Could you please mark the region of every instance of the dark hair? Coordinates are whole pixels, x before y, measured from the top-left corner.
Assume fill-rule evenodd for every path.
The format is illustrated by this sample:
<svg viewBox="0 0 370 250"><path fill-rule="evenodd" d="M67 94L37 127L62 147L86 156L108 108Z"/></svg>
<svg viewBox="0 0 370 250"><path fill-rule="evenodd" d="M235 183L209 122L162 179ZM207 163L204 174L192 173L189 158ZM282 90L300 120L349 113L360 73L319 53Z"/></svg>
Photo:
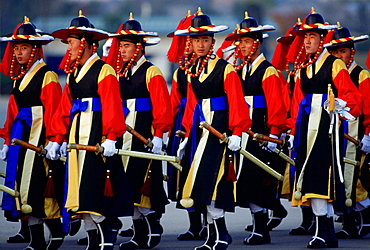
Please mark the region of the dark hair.
<svg viewBox="0 0 370 250"><path fill-rule="evenodd" d="M119 40L123 41L132 42L130 43L136 44L140 42L141 43L143 43L143 38L139 36L124 36Z"/></svg>
<svg viewBox="0 0 370 250"><path fill-rule="evenodd" d="M89 33L71 33L73 34L69 34L68 38L69 37L75 38L81 40L83 38L85 38L86 42L92 46L95 41L93 39L94 35Z"/></svg>
<svg viewBox="0 0 370 250"><path fill-rule="evenodd" d="M263 41L263 37L262 32L250 32L242 34L241 33L241 38L246 37L253 38L251 39L257 40L261 42L262 45Z"/></svg>

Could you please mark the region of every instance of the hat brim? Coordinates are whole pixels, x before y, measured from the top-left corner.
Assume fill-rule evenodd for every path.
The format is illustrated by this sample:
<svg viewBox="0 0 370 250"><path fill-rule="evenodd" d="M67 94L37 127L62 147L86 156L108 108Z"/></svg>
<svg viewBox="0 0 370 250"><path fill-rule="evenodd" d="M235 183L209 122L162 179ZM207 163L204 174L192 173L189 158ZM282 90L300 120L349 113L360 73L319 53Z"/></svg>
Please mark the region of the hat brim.
<svg viewBox="0 0 370 250"><path fill-rule="evenodd" d="M295 36L291 35L293 36L288 36L278 37L276 40L277 42L288 45L292 44L292 43L294 40Z"/></svg>
<svg viewBox="0 0 370 250"><path fill-rule="evenodd" d="M274 26L270 25L265 25L261 26L249 28L249 31L245 32L241 31L238 31L241 33L235 33L232 35L228 36L225 40L230 41L235 40L239 40L243 35L251 33L260 32L266 32L276 30Z"/></svg>
<svg viewBox="0 0 370 250"><path fill-rule="evenodd" d="M148 37L148 40L142 44L146 47L156 45L160 43L161 39L158 37Z"/></svg>
<svg viewBox="0 0 370 250"><path fill-rule="evenodd" d="M27 39L14 39L13 40L12 35L4 37L0 37L0 42L41 42L42 45L45 45L53 41L54 41L54 37L49 35L42 35L39 37L31 37Z"/></svg>
<svg viewBox="0 0 370 250"><path fill-rule="evenodd" d="M361 35L363 36L356 37L352 40L342 42L334 44L328 43L323 45L323 47L328 48L333 48L343 46L351 43L355 43L364 41L369 39L369 36L367 35Z"/></svg>
<svg viewBox="0 0 370 250"><path fill-rule="evenodd" d="M77 28L73 28L61 29L53 32L51 35L62 40L62 42L66 42L68 38L69 35L72 34L86 33L94 35L93 36L92 40L99 40L97 41L103 40L108 38L109 36L108 32L105 32L105 31L93 28L79 27Z"/></svg>
<svg viewBox="0 0 370 250"><path fill-rule="evenodd" d="M188 29L182 30L178 30L174 32L174 35L177 36L187 36L185 35L193 36L197 36L210 35L224 31L228 29L229 29L229 27L224 25L220 25L211 28L206 31L194 32L189 32L189 30Z"/></svg>
<svg viewBox="0 0 370 250"><path fill-rule="evenodd" d="M338 25L319 25L318 28L312 28L304 29L300 28L299 30L292 30L290 33L293 35L304 35L305 33L312 32L328 31L332 29L337 29L338 27Z"/></svg>

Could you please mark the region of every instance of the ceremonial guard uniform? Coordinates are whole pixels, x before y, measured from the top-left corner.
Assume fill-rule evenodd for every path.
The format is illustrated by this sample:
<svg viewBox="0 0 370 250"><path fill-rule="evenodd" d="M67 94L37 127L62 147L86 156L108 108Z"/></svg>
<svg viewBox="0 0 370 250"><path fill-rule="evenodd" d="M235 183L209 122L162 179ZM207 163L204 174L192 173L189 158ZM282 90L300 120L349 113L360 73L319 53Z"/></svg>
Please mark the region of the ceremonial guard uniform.
<svg viewBox="0 0 370 250"><path fill-rule="evenodd" d="M113 249L117 231L122 225L116 217L133 215L132 195L124 170L120 165L116 164L114 155L116 138L122 135L125 131L124 115L121 106L121 101L119 93L119 84L114 71L111 66L100 60L96 53L96 41L108 38L108 33L95 28L80 10L80 15L71 21L70 27L53 32L54 36L60 38L64 43L68 43L69 47L61 66L68 75L66 84L58 111L54 114L52 135L56 137L48 151L47 157L55 159L62 141L86 145L95 145L102 142L101 146L105 149L102 156L90 151L72 149L68 154L67 162L68 166L68 189L66 207L68 211L77 215L82 215L89 238L89 248L105 247L103 249Z"/></svg>
<svg viewBox="0 0 370 250"><path fill-rule="evenodd" d="M357 140L362 139L362 147L357 149L355 144L348 140L344 140L345 153L345 157L362 163L359 167L349 163L344 164L344 182L346 199L346 204L348 208L343 215L343 227L341 231L337 233L337 238L356 238L366 236L370 231L370 226L368 226L370 217L370 201L368 197L368 191L363 187L368 185L362 182L363 178L358 178L362 175L367 175L368 168L364 167L366 154L370 152L370 141L369 137L370 127L370 98L363 97L363 114L355 120L343 121L344 132ZM367 35L356 37L352 36L348 28L342 27L338 24L339 28L329 32L327 39L328 43L324 45L330 53L340 59L345 63L350 75L351 79L361 93L370 93L370 74L355 62L354 57L355 52L354 43L360 42L368 39Z"/></svg>
<svg viewBox="0 0 370 250"><path fill-rule="evenodd" d="M174 117L174 123L169 137L169 141L167 150L169 155L175 155L179 147L181 137L175 134L178 130L183 131L182 121L185 109L187 98L187 90L188 84L186 70L186 65L184 62L188 61L193 52L189 36L174 36L174 31L166 36L172 37L172 42L167 54L168 60L174 63L179 63L179 68L177 68L173 74L171 91L170 95L172 107L172 113ZM169 166L168 176L170 177L168 188L169 198L177 201L177 208L183 208L179 202L178 193L181 193L189 171L191 162L190 161L191 156L190 152L191 148L189 143L181 160L182 172L175 171L180 175L178 177L174 174L173 167ZM204 240L206 236L206 230L205 221L202 220L202 212L194 207L186 208L188 214L190 226L187 232L178 235L177 240ZM180 21L176 29L177 30L185 29L191 25L191 20L197 13L191 16L189 11L188 15Z"/></svg>
<svg viewBox="0 0 370 250"><path fill-rule="evenodd" d="M1 154L1 158L7 161L5 185L19 192L19 197L14 197L4 192L2 206L7 220L12 221L16 220L20 217L27 216L31 234L31 242L26 249L58 249L62 243L64 236L62 232L61 215L63 195L63 181L65 168L62 162L55 163L47 161L40 155L30 149L18 146L9 146L12 139L16 138L37 146L46 144L48 140L52 140L51 127L52 123L51 119L59 103L61 95L61 89L56 73L47 66L43 60L42 46L54 40L52 36L38 33L35 26L25 16L25 21L17 26L10 36L1 38L1 41L8 42L2 63L2 71L4 75L9 75L14 82L8 105L7 119L1 132L5 141ZM50 240L47 247L45 242L43 221L48 225L51 233ZM55 182L55 188L51 185Z"/></svg>
<svg viewBox="0 0 370 250"><path fill-rule="evenodd" d="M297 154L296 162L295 189L294 198L291 202L293 206L310 204L316 217L316 234L308 244L308 248L338 247L338 242L334 232L333 218L334 212L332 204L334 199L339 208L341 204L341 176L342 157L340 145L343 137L343 133L339 126L338 116L351 119L361 113L361 94L352 82L343 62L330 55L327 50L322 48L327 30L337 26L325 23L322 16L313 11L305 18L299 30L294 32L299 35L304 35L304 45L301 49L305 49L308 56L304 62L299 65L292 103L291 113L293 121L296 121L296 125L292 130L290 140L290 144L294 144L294 149ZM334 100L333 94L338 97ZM351 115L346 111L350 109Z"/></svg>
<svg viewBox="0 0 370 250"><path fill-rule="evenodd" d="M270 25L259 26L257 22L254 18L248 16L246 11L245 19L240 24L240 28L235 31L233 36L226 38L230 40L239 40L239 44L236 49L236 53L241 53L243 57L243 62L240 66L235 65L238 75L242 82L244 97L249 107L249 114L252 119L252 124L251 131L258 133L268 135L277 139L281 132L285 130L287 114L287 109L283 100L289 97L283 95L282 90L284 86L276 69L268 62L260 51L260 47L263 41L262 32L274 30L275 28ZM267 226L268 220L267 209L275 210L276 206L277 188L278 181L250 160L240 157L239 169L237 174L236 195L236 201L238 206L250 208L253 216L254 225L252 234L244 240L244 244L251 245L270 243L269 231ZM262 147L258 146L260 142L256 141L246 133L243 133L242 142L242 148L249 152L279 172L283 172L280 158L274 152L277 146L276 143L269 142L266 146Z"/></svg>
<svg viewBox="0 0 370 250"><path fill-rule="evenodd" d="M163 133L168 132L172 125L170 99L165 80L160 70L145 58L144 51L148 37L156 37L157 33L143 31L139 22L133 19L131 14L129 19L120 26L114 37L107 61L116 69L120 84L120 91L127 124L145 138L152 138L153 147L151 151L158 155L162 150L162 139ZM165 206L168 202L163 186L162 161L126 157L122 157L123 165L134 193L134 202L135 208L133 220L134 235L130 241L120 244L120 249L145 248L152 248L159 244L163 230L159 222L161 214L165 212ZM146 152L148 151L143 142L127 131L116 145L122 149Z"/></svg>
<svg viewBox="0 0 370 250"><path fill-rule="evenodd" d="M175 31L175 35L189 35L192 42L193 52L189 62L184 62L189 65L194 64L191 68L186 68L187 78L189 83L187 93L188 98L183 119L183 125L186 131L186 137L179 147L178 156L182 154L188 140L194 152L190 170L184 185L183 190L179 197L181 205L186 208L194 206L196 208L207 207L208 236L207 241L202 245L194 249L226 249L232 241L225 224L224 211L234 211L234 192L235 170L233 165L227 158L232 153L224 144L220 144L218 138L207 130L198 128L200 121L205 121L221 132L225 132L234 134L229 137L229 149L234 150L240 149L240 138L242 130L249 129L251 122L248 115L248 108L243 98L241 85L237 75L230 64L213 54L213 47L214 41L213 34L225 30L226 26L218 26L212 25L210 18L199 10L197 16L193 17L190 28ZM191 136L191 141L187 138Z"/></svg>

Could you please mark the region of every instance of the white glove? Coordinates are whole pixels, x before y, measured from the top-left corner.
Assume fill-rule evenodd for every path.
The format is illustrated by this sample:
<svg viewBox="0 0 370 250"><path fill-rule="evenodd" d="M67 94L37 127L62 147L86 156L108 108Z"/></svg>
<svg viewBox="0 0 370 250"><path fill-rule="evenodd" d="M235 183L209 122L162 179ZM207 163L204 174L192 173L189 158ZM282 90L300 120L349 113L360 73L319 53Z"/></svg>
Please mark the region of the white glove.
<svg viewBox="0 0 370 250"><path fill-rule="evenodd" d="M177 157L181 159L182 159L185 153L185 149L188 141L188 137L186 137L179 145L179 147L177 151Z"/></svg>
<svg viewBox="0 0 370 250"><path fill-rule="evenodd" d="M277 149L277 144L273 142L269 142L268 141L267 146L265 146L261 147L265 150L270 152L270 153L275 151L276 147ZM278 136L271 134L268 136L275 139L278 139Z"/></svg>
<svg viewBox="0 0 370 250"><path fill-rule="evenodd" d="M335 105L334 112L338 113L340 116L348 120L355 120L356 118L348 112L351 109L348 107L346 107L347 102L339 98L335 98ZM324 108L329 114L330 112L328 111L329 105L329 103L327 99L324 103Z"/></svg>
<svg viewBox="0 0 370 250"><path fill-rule="evenodd" d="M160 153L162 150L163 142L162 138L160 138L156 136L154 136L152 140L153 147L151 148L153 149L149 150L155 154L160 154Z"/></svg>
<svg viewBox="0 0 370 250"><path fill-rule="evenodd" d="M370 133L369 135L364 135L363 139L361 141L362 145L361 150L367 154L370 152L370 136L369 138Z"/></svg>
<svg viewBox="0 0 370 250"><path fill-rule="evenodd" d="M63 142L60 148L59 152L61 156L66 157L67 155L67 147L66 149L67 145L67 142Z"/></svg>
<svg viewBox="0 0 370 250"><path fill-rule="evenodd" d="M59 156L58 152L59 153L60 146L57 142L49 141L48 145L45 148L46 152L47 150L46 158L50 159L51 160L58 160L60 156Z"/></svg>
<svg viewBox="0 0 370 250"><path fill-rule="evenodd" d="M233 135L228 137L229 143L228 148L233 151L237 151L239 148L240 150L241 138L242 137L235 135Z"/></svg>
<svg viewBox="0 0 370 250"><path fill-rule="evenodd" d="M289 142L288 150L293 150L294 139L294 135L289 135L288 144Z"/></svg>
<svg viewBox="0 0 370 250"><path fill-rule="evenodd" d="M7 159L7 154L9 149L8 145L4 144L3 147L0 152L0 158L4 161L8 160Z"/></svg>
<svg viewBox="0 0 370 250"><path fill-rule="evenodd" d="M113 156L115 152L116 149L115 144L117 142L109 139L107 139L101 144L102 145L100 146L104 148L103 155L103 156L108 157Z"/></svg>

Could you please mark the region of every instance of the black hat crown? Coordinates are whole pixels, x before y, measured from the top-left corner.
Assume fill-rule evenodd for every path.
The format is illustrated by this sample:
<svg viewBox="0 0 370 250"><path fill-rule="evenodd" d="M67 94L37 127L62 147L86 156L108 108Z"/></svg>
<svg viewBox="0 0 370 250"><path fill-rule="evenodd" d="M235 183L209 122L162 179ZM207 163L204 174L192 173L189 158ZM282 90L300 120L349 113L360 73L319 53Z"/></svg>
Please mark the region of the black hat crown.
<svg viewBox="0 0 370 250"><path fill-rule="evenodd" d="M122 30L129 30L142 31L142 28L140 23L136 20L134 20L132 13L130 13L130 17L129 17L128 21L125 22L122 28Z"/></svg>
<svg viewBox="0 0 370 250"><path fill-rule="evenodd" d="M240 29L245 29L253 27L258 27L258 23L257 22L253 17L249 17L248 14L248 12L245 12L245 18L241 21L240 25Z"/></svg>
<svg viewBox="0 0 370 250"><path fill-rule="evenodd" d="M31 23L28 18L25 15L23 24L20 25L17 29L15 35L37 35L36 28L36 26Z"/></svg>
<svg viewBox="0 0 370 250"><path fill-rule="evenodd" d="M334 31L333 36L333 40L335 40L343 38L347 38L352 37L352 36L348 28L342 27Z"/></svg>
<svg viewBox="0 0 370 250"><path fill-rule="evenodd" d="M82 27L93 28L93 26L87 18L83 15L81 9L79 12L79 16L75 18L73 18L70 24L70 27Z"/></svg>
<svg viewBox="0 0 370 250"><path fill-rule="evenodd" d="M314 8L312 6L312 10L310 14L306 16L305 20L305 24L309 25L312 24L324 24L325 22L323 16L320 14L315 12Z"/></svg>
<svg viewBox="0 0 370 250"><path fill-rule="evenodd" d="M198 14L192 18L191 23L191 27L199 27L212 25L211 20L209 16L202 13L199 7L198 9Z"/></svg>

